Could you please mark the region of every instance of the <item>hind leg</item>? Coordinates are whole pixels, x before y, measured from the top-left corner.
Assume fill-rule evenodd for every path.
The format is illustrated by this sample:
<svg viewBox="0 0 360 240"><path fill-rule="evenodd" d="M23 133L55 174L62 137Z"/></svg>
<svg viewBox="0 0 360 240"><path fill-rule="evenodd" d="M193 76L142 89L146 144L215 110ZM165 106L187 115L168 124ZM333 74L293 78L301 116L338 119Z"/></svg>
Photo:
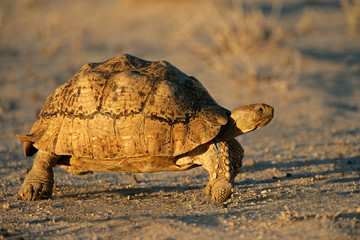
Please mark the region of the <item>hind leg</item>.
<svg viewBox="0 0 360 240"><path fill-rule="evenodd" d="M23 199L23 200L27 200L32 201L42 199L46 199L51 197L53 188L54 181L53 168L57 163L59 157L43 151L39 150L34 160L32 168L26 176L24 182L19 191L19 197Z"/></svg>
<svg viewBox="0 0 360 240"><path fill-rule="evenodd" d="M234 189L232 185L237 174L242 164L242 161L244 154L243 148L241 146L235 139L231 139L230 141L226 142L217 142L211 145L205 155L202 159L201 162L205 169L209 172L210 178L209 182L205 190L212 198L216 203L220 203L224 202L230 198Z"/></svg>

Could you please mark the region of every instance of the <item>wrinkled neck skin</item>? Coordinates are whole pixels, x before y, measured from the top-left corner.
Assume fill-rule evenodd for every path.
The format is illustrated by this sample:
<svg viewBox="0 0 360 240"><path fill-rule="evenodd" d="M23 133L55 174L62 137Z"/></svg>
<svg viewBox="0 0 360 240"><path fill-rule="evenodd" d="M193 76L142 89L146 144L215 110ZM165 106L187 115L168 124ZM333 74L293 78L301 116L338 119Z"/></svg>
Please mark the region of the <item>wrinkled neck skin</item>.
<svg viewBox="0 0 360 240"><path fill-rule="evenodd" d="M244 134L244 132L236 126L235 121L233 118L229 118L229 120L227 124L222 127L217 137L220 141L222 141L226 142L240 135Z"/></svg>

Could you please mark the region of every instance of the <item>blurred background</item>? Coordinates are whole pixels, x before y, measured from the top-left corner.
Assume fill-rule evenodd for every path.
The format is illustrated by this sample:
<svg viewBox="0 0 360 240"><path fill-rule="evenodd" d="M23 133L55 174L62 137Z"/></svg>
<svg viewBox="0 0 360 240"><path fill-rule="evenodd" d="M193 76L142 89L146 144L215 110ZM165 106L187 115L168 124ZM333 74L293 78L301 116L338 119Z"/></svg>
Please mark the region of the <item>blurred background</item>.
<svg viewBox="0 0 360 240"><path fill-rule="evenodd" d="M0 4L0 104L1 139L0 152L18 149L20 143L16 139L14 133L28 132L47 97L60 85L64 83L85 63L104 61L119 54L127 53L149 60L167 60L187 74L197 77L220 104L229 109L254 102L265 102L275 106L275 117L273 127L295 132L301 127L309 132L322 127L327 130L344 127L358 128L359 107L360 69L360 4L358 0L325 1L309 0L277 1L203 0L199 1L143 0L106 0L102 1L88 0L69 1L29 0L10 1L2 0Z"/></svg>

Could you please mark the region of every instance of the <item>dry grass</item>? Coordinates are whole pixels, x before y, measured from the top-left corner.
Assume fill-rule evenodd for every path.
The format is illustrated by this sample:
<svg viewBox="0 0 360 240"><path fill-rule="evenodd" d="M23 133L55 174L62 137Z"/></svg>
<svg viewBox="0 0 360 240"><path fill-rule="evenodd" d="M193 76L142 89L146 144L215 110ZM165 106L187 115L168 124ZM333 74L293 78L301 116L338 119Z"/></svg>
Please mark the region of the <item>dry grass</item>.
<svg viewBox="0 0 360 240"><path fill-rule="evenodd" d="M360 0L341 0L340 2L343 15L346 26L347 32L350 36L353 36L357 34L360 30Z"/></svg>
<svg viewBox="0 0 360 240"><path fill-rule="evenodd" d="M265 16L260 9L253 5L246 8L242 1L236 0L231 0L227 1L201 1L200 7L204 14L195 19L199 26L194 25L188 26L188 32L192 32L192 33L201 31L222 51L226 51L234 53L256 46L259 44L267 42L272 42L277 43L289 37L282 27L280 27L278 23L281 9L281 4L273 4L273 10L269 16Z"/></svg>
<svg viewBox="0 0 360 240"><path fill-rule="evenodd" d="M299 52L293 51L280 51L271 56L271 59L264 60L264 55L255 54L266 46L274 49L278 48L281 43L294 39L298 33L286 31L279 23L280 14L282 6L276 2L273 3L271 13L265 16L261 10L255 6L245 6L242 1L232 0L227 1L202 1L200 6L204 14L197 16L187 25L182 25L178 33L188 44L190 38L192 47L200 56L210 64L211 68L225 74L233 80L243 83L248 83L253 89L257 89L258 84L262 81L270 82L275 88L282 92L286 92L291 84L297 81L301 71L301 56ZM301 34L303 34L312 28L310 14L307 14L306 18L302 18L297 30Z"/></svg>

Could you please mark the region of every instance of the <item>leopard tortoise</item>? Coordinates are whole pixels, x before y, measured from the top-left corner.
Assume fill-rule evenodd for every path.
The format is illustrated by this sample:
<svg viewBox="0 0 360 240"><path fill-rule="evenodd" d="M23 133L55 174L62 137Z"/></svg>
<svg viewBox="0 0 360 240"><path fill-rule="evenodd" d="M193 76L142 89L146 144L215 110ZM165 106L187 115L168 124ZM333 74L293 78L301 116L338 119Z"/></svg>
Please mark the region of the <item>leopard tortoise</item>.
<svg viewBox="0 0 360 240"><path fill-rule="evenodd" d="M267 104L254 104L241 107L230 111L218 105L208 92L196 78L188 76L167 61L146 61L127 54L117 56L101 63L90 63L82 67L69 81L58 88L49 96L29 134L16 136L24 142L25 156L31 156L37 153L32 168L27 174L18 194L24 201L51 198L54 182L53 167L61 164L69 173L84 174L92 171L113 172L133 172L184 171L201 165L209 172L210 178L205 190L216 203L221 203L231 198L234 179L241 165L244 154L243 149L235 137L262 127L271 121L274 109Z"/></svg>

